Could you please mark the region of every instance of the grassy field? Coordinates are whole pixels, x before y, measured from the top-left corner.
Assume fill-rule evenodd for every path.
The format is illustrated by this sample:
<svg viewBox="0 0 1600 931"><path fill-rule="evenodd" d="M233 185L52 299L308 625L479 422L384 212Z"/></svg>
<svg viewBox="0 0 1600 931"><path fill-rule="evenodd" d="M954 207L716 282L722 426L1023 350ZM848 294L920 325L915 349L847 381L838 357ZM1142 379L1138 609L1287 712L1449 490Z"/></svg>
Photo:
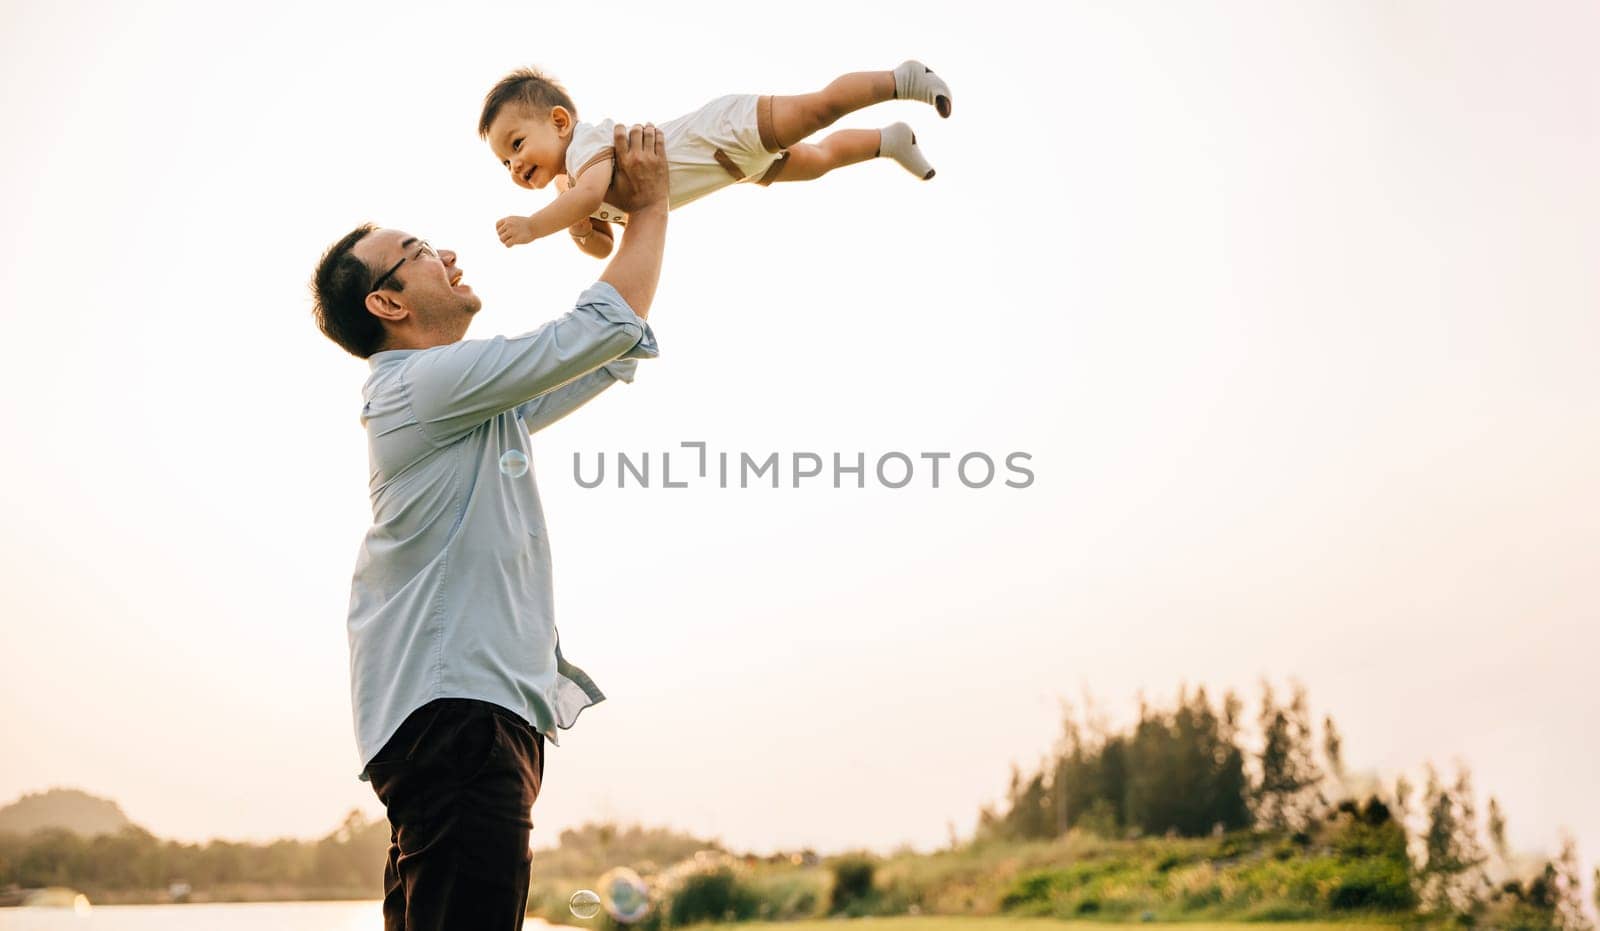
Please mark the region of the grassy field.
<svg viewBox="0 0 1600 931"><path fill-rule="evenodd" d="M1106 922L1070 921L1039 918L929 916L917 917L862 918L844 922L834 919L785 922L754 922L737 925L739 931L876 931L1104 931L1114 923ZM1186 931L1269 931L1273 929L1293 929L1297 931L1393 931L1401 925L1378 923L1305 922L1195 923L1137 922L1137 927L1182 928ZM726 926L701 925L700 931Z"/></svg>
<svg viewBox="0 0 1600 931"><path fill-rule="evenodd" d="M722 853L700 852L658 882L656 908L648 920L632 928L608 922L594 931L676 931L717 916L724 931L745 931L751 924L773 925L760 931L845 931L930 931L1102 931L1111 924L1181 926L1201 931L1295 928L1305 931L1357 931L1422 926L1411 898L1405 864L1396 856L1298 843L1274 836L1228 835L1219 838L1110 840L1075 833L1052 841L976 845L930 854L902 853L886 858L840 857L826 864L746 863ZM568 879L535 872L528 911L555 923L572 924L567 898L594 881L573 868Z"/></svg>

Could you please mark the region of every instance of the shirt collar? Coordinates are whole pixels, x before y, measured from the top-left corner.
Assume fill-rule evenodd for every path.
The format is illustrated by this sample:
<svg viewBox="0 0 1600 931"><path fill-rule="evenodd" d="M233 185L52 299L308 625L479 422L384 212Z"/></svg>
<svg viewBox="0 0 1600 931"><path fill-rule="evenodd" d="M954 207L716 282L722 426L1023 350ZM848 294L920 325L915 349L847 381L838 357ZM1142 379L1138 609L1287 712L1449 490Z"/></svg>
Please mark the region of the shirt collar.
<svg viewBox="0 0 1600 931"><path fill-rule="evenodd" d="M368 357L370 369L374 370L386 362L402 359L421 350L415 349L396 349L377 352Z"/></svg>

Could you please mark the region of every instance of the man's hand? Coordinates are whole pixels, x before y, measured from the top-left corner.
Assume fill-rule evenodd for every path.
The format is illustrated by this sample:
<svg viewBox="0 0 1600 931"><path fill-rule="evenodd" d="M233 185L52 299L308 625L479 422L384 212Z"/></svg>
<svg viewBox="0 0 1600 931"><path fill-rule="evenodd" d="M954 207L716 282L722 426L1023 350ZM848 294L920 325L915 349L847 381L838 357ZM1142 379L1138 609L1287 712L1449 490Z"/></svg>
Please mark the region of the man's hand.
<svg viewBox="0 0 1600 931"><path fill-rule="evenodd" d="M529 217L521 216L509 216L497 221L497 232L502 243L509 248L514 245L529 243L535 240L533 225Z"/></svg>
<svg viewBox="0 0 1600 931"><path fill-rule="evenodd" d="M616 159L609 202L629 212L630 217L616 254L600 279L611 284L640 318L647 318L658 285L668 222L668 203L669 182L663 134L652 125L634 125L625 135L622 127L616 127L614 135Z"/></svg>
<svg viewBox="0 0 1600 931"><path fill-rule="evenodd" d="M614 146L616 157L616 169L607 201L631 214L657 207L664 210L668 207L669 182L663 133L652 124L636 125L626 128L619 124L614 129Z"/></svg>

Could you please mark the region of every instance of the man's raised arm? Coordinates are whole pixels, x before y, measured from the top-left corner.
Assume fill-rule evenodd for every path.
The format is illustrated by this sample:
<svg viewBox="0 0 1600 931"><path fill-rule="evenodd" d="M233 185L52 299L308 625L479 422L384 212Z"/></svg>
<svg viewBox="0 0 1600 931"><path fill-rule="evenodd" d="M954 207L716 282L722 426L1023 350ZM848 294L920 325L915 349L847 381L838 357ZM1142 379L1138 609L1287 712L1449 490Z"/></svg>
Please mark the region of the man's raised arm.
<svg viewBox="0 0 1600 931"><path fill-rule="evenodd" d="M600 279L613 286L640 318L647 317L657 284L664 250L668 187L663 134L654 125L636 126L628 133L620 124L613 131L619 181L612 190L611 199L642 205L634 208L634 217L644 214L641 223L629 223L623 245ZM517 407L531 433L562 418L616 382L631 382L638 359L655 354L652 340L649 345L612 362L556 390L545 393Z"/></svg>
<svg viewBox="0 0 1600 931"><path fill-rule="evenodd" d="M620 124L613 130L617 164L609 200L630 214L617 252L599 279L611 285L640 318L647 318L657 287L663 257L667 222L669 185L663 133L651 124L626 129Z"/></svg>

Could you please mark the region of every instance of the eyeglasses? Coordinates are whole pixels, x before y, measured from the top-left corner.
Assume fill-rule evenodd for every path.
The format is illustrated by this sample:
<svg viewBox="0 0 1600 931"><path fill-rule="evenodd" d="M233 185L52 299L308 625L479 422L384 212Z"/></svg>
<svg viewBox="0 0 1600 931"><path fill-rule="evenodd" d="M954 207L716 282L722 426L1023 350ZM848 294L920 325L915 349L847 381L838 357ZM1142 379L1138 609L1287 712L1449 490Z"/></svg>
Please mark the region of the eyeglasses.
<svg viewBox="0 0 1600 931"><path fill-rule="evenodd" d="M385 281L391 277L408 258L417 258L425 255L432 258L438 258L438 254L426 240L417 240L417 251L415 255L404 257L375 280L369 291L376 291L380 289Z"/></svg>

